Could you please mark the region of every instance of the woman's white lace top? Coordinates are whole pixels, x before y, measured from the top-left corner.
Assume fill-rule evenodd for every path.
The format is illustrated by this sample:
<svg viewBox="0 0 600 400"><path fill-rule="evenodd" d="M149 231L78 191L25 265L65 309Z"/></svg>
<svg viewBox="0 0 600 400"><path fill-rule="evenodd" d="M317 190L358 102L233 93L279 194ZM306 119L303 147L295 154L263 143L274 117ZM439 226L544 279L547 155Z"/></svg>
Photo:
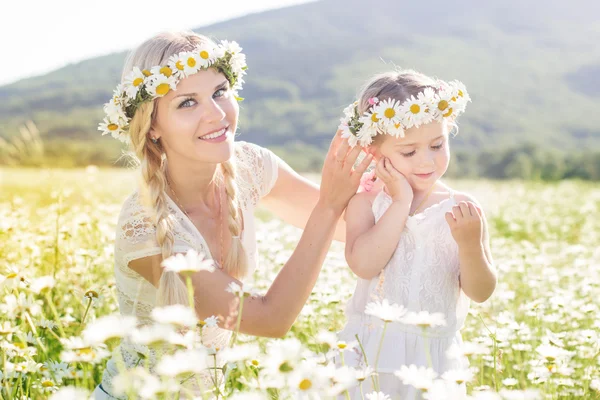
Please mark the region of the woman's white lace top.
<svg viewBox="0 0 600 400"><path fill-rule="evenodd" d="M140 258L161 254L161 249L156 240L152 216L140 202L139 194L136 190L124 203L118 221L115 246L115 263L116 289L121 314L136 316L142 325L151 322L150 315L156 303L157 289L149 282L136 272L128 267L130 261ZM256 266L257 250L255 234L254 209L260 198L268 194L276 182L278 174L278 158L270 150L245 142L237 142L235 146L235 160L237 167L238 198L244 222L244 230L242 234L242 241L248 255L250 275ZM167 195L168 209L175 220L173 253L185 253L192 248L212 259L207 243L189 219ZM151 360L154 355L150 349L133 346L124 340L116 351L120 351L127 367L133 367L138 361L137 352L148 352ZM231 332L218 328L212 328L203 335L202 341L205 346L222 347L228 342ZM103 388L111 393L111 379L118 373L114 360L109 360L102 381Z"/></svg>

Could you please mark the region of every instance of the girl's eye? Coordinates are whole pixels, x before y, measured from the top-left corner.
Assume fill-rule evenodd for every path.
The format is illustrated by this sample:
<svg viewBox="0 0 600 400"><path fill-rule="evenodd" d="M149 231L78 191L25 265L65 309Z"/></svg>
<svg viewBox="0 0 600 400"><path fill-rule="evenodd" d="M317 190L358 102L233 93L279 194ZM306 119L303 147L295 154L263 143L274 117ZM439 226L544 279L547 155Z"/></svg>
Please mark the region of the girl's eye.
<svg viewBox="0 0 600 400"><path fill-rule="evenodd" d="M411 151L413 152L407 153L403 153L401 154L405 157L410 157L414 155L415 153L416 155L416 150Z"/></svg>
<svg viewBox="0 0 600 400"><path fill-rule="evenodd" d="M431 147L432 149L437 150L441 149L443 146L443 142L438 145L432 146Z"/></svg>
<svg viewBox="0 0 600 400"><path fill-rule="evenodd" d="M188 108L192 106L193 105L192 102L195 103L195 101L193 98L189 98L180 103L180 104L178 108Z"/></svg>

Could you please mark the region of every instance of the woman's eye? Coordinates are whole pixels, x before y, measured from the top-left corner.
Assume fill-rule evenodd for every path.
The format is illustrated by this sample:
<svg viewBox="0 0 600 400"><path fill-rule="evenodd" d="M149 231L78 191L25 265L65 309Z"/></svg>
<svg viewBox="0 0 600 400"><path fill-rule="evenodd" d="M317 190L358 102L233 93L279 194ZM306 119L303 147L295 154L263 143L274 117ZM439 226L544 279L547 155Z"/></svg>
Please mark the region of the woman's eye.
<svg viewBox="0 0 600 400"><path fill-rule="evenodd" d="M222 97L227 93L227 89L225 88L223 88L216 91L213 96L215 98Z"/></svg>
<svg viewBox="0 0 600 400"><path fill-rule="evenodd" d="M416 150L411 151L413 152L407 153L403 153L401 154L405 157L410 157L414 155L415 153L416 155Z"/></svg>
<svg viewBox="0 0 600 400"><path fill-rule="evenodd" d="M192 106L195 101L194 99L189 98L180 103L180 104L178 108L187 108Z"/></svg>

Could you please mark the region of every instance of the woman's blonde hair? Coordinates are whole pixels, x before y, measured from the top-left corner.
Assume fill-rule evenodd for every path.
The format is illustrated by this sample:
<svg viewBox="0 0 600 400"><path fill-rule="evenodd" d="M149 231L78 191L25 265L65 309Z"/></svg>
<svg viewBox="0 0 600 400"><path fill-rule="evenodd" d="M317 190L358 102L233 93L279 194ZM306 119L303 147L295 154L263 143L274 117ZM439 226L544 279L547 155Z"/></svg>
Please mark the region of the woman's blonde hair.
<svg viewBox="0 0 600 400"><path fill-rule="evenodd" d="M173 254L174 235L173 231L175 222L168 209L165 191L168 185L166 172L167 158L160 141L155 143L150 140L149 134L156 112L155 101L142 104L138 109L130 122L129 131L131 138L132 149L141 167L142 183L141 188L143 201L153 210L156 229L156 239L162 250L162 258L166 259ZM166 64L170 56L185 51L190 51L202 43L211 42L210 38L191 32L160 33L143 43L129 54L124 66L123 79L135 67L146 70L153 66ZM247 256L241 241L242 221L237 197L236 170L234 159L220 164L221 177L227 197L228 219L228 227L233 239L228 253L223 263L223 269L232 276L238 278L247 274ZM157 301L158 305L181 304L188 304L187 288L176 272L163 270L159 283Z"/></svg>
<svg viewBox="0 0 600 400"><path fill-rule="evenodd" d="M371 106L368 100L375 97L381 100L385 100L389 98L394 99L402 103L411 97L416 96L427 88L431 88L438 93L438 89L435 79L414 70L406 69L396 71L388 72L376 75L370 79L362 89L358 97L358 111L359 115L363 115ZM377 135L374 139L374 144L378 145L385 135ZM449 124L457 129L456 124L453 122Z"/></svg>

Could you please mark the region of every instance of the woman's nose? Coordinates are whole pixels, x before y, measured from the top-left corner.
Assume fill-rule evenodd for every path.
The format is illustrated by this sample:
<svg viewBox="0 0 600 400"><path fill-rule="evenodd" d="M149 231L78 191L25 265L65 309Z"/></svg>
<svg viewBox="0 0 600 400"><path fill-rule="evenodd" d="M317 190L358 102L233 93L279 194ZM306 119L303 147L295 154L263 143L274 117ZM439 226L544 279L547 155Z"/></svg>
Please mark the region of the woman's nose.
<svg viewBox="0 0 600 400"><path fill-rule="evenodd" d="M226 114L223 110L217 103L214 99L209 99L211 100L206 103L205 107L202 107L203 112L202 119L206 122L212 123L213 122L218 122L224 119Z"/></svg>

